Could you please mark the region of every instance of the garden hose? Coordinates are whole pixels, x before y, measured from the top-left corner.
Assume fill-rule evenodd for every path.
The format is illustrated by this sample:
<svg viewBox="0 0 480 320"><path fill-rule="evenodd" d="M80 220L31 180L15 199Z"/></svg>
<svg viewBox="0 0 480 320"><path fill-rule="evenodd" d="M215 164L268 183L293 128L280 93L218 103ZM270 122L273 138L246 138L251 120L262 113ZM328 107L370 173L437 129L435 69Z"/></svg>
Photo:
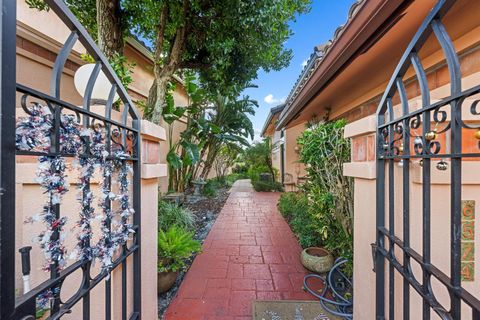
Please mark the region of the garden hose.
<svg viewBox="0 0 480 320"><path fill-rule="evenodd" d="M325 278L316 274L309 274L304 277L304 288L312 295L320 299L320 302L325 311L347 320L353 319L353 295L346 299L345 293L349 290L345 288L341 289L337 287L337 282L335 282L333 278L335 274L341 277L341 280L351 288L353 287L351 280L338 268L349 260L342 258L337 258L333 266ZM308 280L312 278L320 279L323 284L323 288L320 294L311 289L308 285ZM329 289L331 293L332 299L325 297ZM342 290L344 294L340 294Z"/></svg>

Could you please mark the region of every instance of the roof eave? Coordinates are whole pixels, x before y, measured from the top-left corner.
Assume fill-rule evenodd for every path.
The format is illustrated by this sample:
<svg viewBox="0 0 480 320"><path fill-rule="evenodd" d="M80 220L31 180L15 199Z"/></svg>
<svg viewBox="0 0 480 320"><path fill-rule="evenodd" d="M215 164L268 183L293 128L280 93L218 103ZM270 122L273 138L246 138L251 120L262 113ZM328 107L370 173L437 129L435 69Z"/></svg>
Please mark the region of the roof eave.
<svg viewBox="0 0 480 320"><path fill-rule="evenodd" d="M273 118L276 114L281 113L285 106L285 104L281 104L277 106L270 109L269 113L265 122L262 129L260 136L263 137L264 137L265 133L269 126Z"/></svg>
<svg viewBox="0 0 480 320"><path fill-rule="evenodd" d="M367 1L360 7L358 11L346 25L345 28L333 43L323 57L311 76L300 90L298 94L292 98L292 101L287 101L286 106L280 116L276 128L278 130L287 126L303 109L310 101L314 97L335 77L338 71L348 64L357 53L362 46L377 30L401 5L411 2L411 0L391 0L389 1Z"/></svg>

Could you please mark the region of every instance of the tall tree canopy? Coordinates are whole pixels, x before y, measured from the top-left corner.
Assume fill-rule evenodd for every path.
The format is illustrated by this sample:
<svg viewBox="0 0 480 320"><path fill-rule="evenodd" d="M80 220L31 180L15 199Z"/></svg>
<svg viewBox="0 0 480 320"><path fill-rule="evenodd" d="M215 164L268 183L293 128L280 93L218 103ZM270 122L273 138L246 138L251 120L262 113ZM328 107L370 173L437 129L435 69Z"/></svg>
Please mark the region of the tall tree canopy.
<svg viewBox="0 0 480 320"><path fill-rule="evenodd" d="M297 14L309 11L310 0L221 0L85 0L79 1L65 0L79 19L96 38L102 50L110 57L115 53L122 53L124 36L133 34L151 43L154 53L154 67L155 81L150 90L147 105L152 111L152 121L160 122L167 84L173 74L181 69L197 70L203 82L215 86L216 90L244 84L256 77L258 69L262 68L267 71L280 69L288 64L293 53L283 46L291 34L289 23ZM42 0L26 0L30 5L38 8L42 8Z"/></svg>

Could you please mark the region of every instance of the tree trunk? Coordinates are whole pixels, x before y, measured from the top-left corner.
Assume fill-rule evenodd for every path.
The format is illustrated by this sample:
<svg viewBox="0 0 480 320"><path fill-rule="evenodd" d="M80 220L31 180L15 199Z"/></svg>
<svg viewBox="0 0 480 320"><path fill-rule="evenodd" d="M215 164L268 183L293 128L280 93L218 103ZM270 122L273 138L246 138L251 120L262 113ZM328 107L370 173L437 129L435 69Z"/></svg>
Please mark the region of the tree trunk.
<svg viewBox="0 0 480 320"><path fill-rule="evenodd" d="M96 3L97 14L96 18L97 22L98 43L99 47L109 60L117 54L123 55L124 47L124 43L121 18L122 14L120 4L120 0L97 0Z"/></svg>
<svg viewBox="0 0 480 320"><path fill-rule="evenodd" d="M215 159L217 155L219 150L219 146L215 146L215 147L210 148L208 152L207 159L206 159L204 167L202 168L202 172L200 176L202 179L206 180L213 166L214 160Z"/></svg>
<svg viewBox="0 0 480 320"><path fill-rule="evenodd" d="M157 78L152 85L148 99L147 104L153 108L152 117L151 121L159 125L162 118L162 113L165 102L166 90L168 81L170 80L170 76L162 76Z"/></svg>
<svg viewBox="0 0 480 320"><path fill-rule="evenodd" d="M154 70L155 80L150 90L147 102L147 106L153 110L152 115L152 122L159 124L162 117L162 110L165 103L166 87L168 82L180 66L181 61L186 39L186 26L184 25L178 28L174 37L167 57L164 62L162 56L164 54L163 47L165 38L164 37L165 29L167 20L168 6L164 4L160 16L154 53L155 61ZM188 1L184 1L184 13L185 17L188 10Z"/></svg>

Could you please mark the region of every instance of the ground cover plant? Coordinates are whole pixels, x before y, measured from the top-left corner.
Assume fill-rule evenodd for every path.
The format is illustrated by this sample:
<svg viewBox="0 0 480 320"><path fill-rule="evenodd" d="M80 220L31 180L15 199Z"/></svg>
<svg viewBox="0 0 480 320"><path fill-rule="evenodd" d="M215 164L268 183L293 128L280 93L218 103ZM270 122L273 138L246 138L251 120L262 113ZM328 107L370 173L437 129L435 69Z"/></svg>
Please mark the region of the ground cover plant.
<svg viewBox="0 0 480 320"><path fill-rule="evenodd" d="M173 226L177 226L189 231L193 231L195 224L195 217L189 209L179 206L176 204L160 200L158 204L158 220L159 230L167 231L169 227Z"/></svg>

